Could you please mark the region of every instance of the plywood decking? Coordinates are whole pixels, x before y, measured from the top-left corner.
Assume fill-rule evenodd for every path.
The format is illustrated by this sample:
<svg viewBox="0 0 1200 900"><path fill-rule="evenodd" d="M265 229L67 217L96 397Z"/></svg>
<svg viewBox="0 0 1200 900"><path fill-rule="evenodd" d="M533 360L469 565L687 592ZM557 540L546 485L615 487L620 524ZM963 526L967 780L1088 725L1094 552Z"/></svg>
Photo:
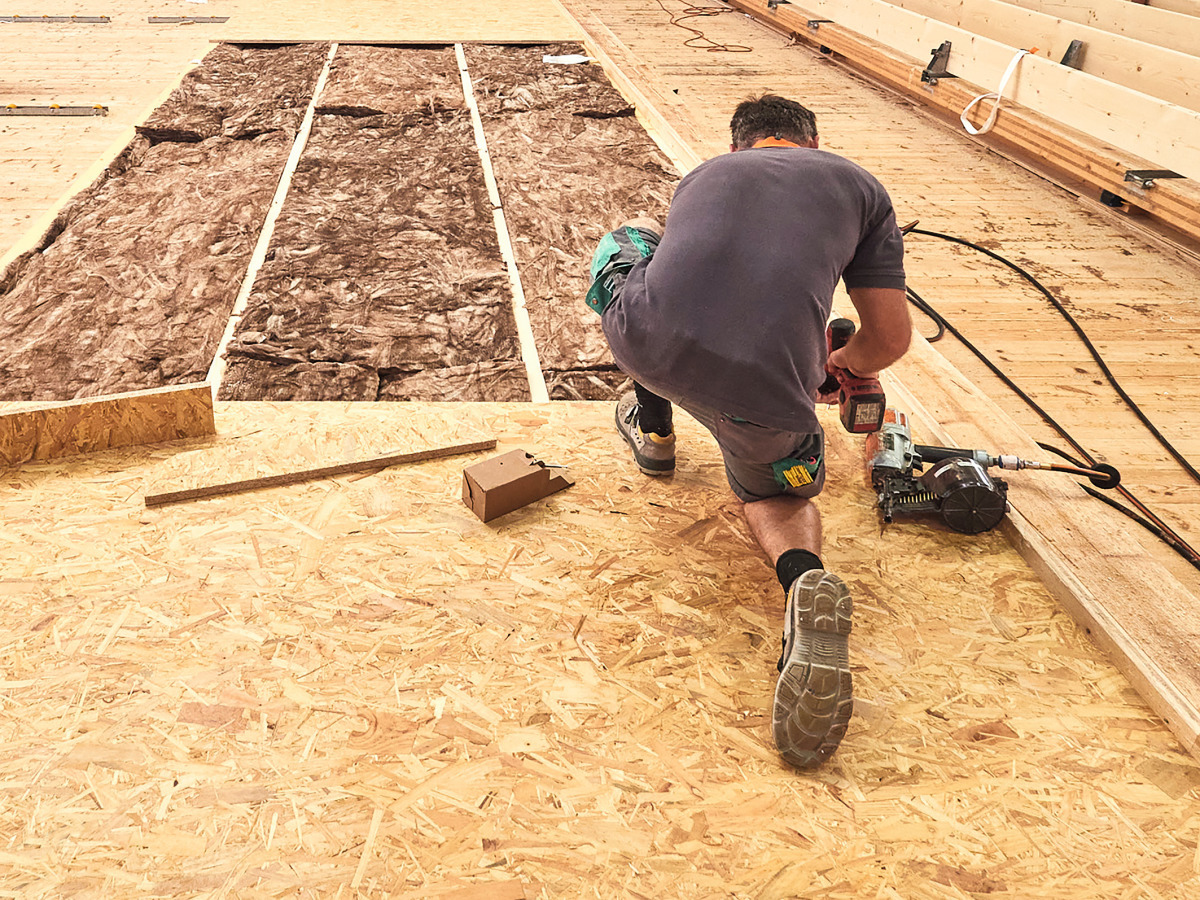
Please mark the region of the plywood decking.
<svg viewBox="0 0 1200 900"><path fill-rule="evenodd" d="M971 538L928 529L876 528L854 443L827 417L835 478L823 500L829 562L851 582L859 609L852 644L858 703L848 738L831 765L802 777L777 760L767 726L783 594L733 509L714 445L690 419L680 419L680 468L673 480L648 480L630 465L606 404L545 405L219 404L217 443L105 454L64 465L35 465L7 475L0 531L6 659L0 770L5 787L2 890L25 897L195 894L484 898L808 896L1112 896L1138 889L1174 897L1195 883L1197 768L996 533ZM144 493L482 438L570 467L576 486L486 526L459 499L463 458L147 511Z"/></svg>

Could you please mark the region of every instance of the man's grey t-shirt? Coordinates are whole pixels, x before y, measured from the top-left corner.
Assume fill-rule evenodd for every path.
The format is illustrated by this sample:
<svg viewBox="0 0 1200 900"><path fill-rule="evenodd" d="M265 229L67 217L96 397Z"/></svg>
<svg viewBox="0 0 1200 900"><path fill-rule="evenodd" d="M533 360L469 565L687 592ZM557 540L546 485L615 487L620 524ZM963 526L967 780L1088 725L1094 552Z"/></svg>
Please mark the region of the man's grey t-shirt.
<svg viewBox="0 0 1200 900"><path fill-rule="evenodd" d="M634 265L618 298L603 312L603 328L617 364L641 384L674 400L697 403L767 427L806 433L819 431L812 395L825 379L825 329L839 277L848 287L904 288L903 247L889 196L876 179L858 165L840 156L816 149L771 147L733 152L702 163L680 182L670 206L664 234L653 257Z"/></svg>

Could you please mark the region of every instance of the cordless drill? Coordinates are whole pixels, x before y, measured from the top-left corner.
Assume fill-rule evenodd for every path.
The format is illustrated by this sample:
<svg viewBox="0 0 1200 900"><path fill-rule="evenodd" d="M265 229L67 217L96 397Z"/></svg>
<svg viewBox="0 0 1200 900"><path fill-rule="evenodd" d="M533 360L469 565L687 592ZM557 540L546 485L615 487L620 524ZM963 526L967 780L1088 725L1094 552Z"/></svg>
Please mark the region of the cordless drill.
<svg viewBox="0 0 1200 900"><path fill-rule="evenodd" d="M869 433L879 431L883 423L886 401L880 382L874 377L867 378L856 376L847 369L830 369L827 363L828 377L819 391L823 394L829 394L837 390L840 419L845 429L851 433ZM830 353L846 345L855 332L856 327L853 321L843 318L831 320L827 328L827 345Z"/></svg>

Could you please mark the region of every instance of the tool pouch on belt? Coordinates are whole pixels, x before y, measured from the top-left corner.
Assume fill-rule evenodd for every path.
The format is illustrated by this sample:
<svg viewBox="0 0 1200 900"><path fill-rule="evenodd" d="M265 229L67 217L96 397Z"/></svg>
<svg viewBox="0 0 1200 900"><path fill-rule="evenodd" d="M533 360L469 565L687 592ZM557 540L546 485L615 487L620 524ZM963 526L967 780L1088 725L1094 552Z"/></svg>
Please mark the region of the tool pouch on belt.
<svg viewBox="0 0 1200 900"><path fill-rule="evenodd" d="M821 460L819 456L810 456L803 459L787 458L771 463L777 483L785 489L790 488L799 488L812 484L821 466Z"/></svg>
<svg viewBox="0 0 1200 900"><path fill-rule="evenodd" d="M602 237L589 267L592 283L585 297L585 303L599 315L611 304L615 294L622 288L630 270L641 259L651 257L658 245L660 238L654 231L624 226Z"/></svg>

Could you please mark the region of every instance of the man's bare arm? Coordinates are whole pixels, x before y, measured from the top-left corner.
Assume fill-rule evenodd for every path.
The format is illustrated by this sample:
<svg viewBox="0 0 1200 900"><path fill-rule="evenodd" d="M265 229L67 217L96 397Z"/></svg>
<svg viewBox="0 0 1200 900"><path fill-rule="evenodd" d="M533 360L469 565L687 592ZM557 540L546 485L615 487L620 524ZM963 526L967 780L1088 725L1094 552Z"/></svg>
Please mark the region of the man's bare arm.
<svg viewBox="0 0 1200 900"><path fill-rule="evenodd" d="M859 376L873 375L900 359L908 349L911 341L912 323L904 290L887 288L853 288L848 291L850 298L858 313L860 321L859 328L846 346L830 354L829 361L832 366L846 369Z"/></svg>

